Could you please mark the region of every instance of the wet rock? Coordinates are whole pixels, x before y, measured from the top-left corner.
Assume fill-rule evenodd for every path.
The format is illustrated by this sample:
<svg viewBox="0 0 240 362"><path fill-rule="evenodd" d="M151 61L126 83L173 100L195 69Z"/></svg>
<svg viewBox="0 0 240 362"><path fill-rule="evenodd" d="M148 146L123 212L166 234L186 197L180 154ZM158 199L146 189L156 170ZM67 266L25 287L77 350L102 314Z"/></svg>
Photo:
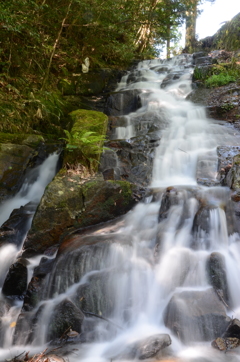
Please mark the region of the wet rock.
<svg viewBox="0 0 240 362"><path fill-rule="evenodd" d="M18 209L14 209L11 214L8 220L4 222L0 229L0 246L6 245L10 243L20 247L25 236L30 226L31 221L37 206L37 205L33 203L29 203L24 206L22 206Z"/></svg>
<svg viewBox="0 0 240 362"><path fill-rule="evenodd" d="M201 206L196 213L194 218L192 230L193 234L196 233L198 233L199 230L203 230L207 233L209 233L210 229L210 223L209 225L210 217L210 213L214 208L214 206L210 205L201 205Z"/></svg>
<svg viewBox="0 0 240 362"><path fill-rule="evenodd" d="M66 331L71 329L81 334L82 323L84 318L84 314L69 300L66 299L56 306L52 315L49 322L47 340L50 341L62 337Z"/></svg>
<svg viewBox="0 0 240 362"><path fill-rule="evenodd" d="M226 178L226 182L229 187L234 190L239 190L240 188L240 154L237 154L237 155L233 157L233 163L231 168L228 173Z"/></svg>
<svg viewBox="0 0 240 362"><path fill-rule="evenodd" d="M145 187L150 183L153 163L153 150L158 144L159 136L155 135L148 136L134 137L129 141L121 140L110 141L106 143L106 146L112 150L104 152L101 159L100 170L104 176L107 171L114 180L126 180L137 185ZM110 154L110 160L108 157Z"/></svg>
<svg viewBox="0 0 240 362"><path fill-rule="evenodd" d="M225 352L232 349L237 348L240 344L240 339L231 337L227 338L223 338L219 337L213 341L211 345L212 345L212 347L217 349L221 351L225 351Z"/></svg>
<svg viewBox="0 0 240 362"><path fill-rule="evenodd" d="M184 291L175 293L171 299L164 312L164 321L166 326L184 342L199 341L207 341L215 339L224 332L230 321L230 319L226 314L225 308L222 302L221 302L212 288L209 288L203 291Z"/></svg>
<svg viewBox="0 0 240 362"><path fill-rule="evenodd" d="M178 204L179 200L179 194L177 189L173 187L168 187L165 192L162 198L161 206L159 212L158 220L159 222L164 219L167 218L171 206L176 205Z"/></svg>
<svg viewBox="0 0 240 362"><path fill-rule="evenodd" d="M210 187L215 186L219 186L220 184L220 182L218 181L207 178L197 178L197 183L200 185Z"/></svg>
<svg viewBox="0 0 240 362"><path fill-rule="evenodd" d="M232 320L231 321L223 335L224 338L229 338L229 337L233 338L237 338L240 339L240 321L237 319L235 318Z"/></svg>
<svg viewBox="0 0 240 362"><path fill-rule="evenodd" d="M203 57L198 57L194 59L194 62L196 66L210 64L212 64L212 58L208 56L201 56Z"/></svg>
<svg viewBox="0 0 240 362"><path fill-rule="evenodd" d="M240 153L240 147L238 146L219 146L218 148L217 146L218 164L218 178L222 186L226 186L227 182L226 177L232 166L234 157Z"/></svg>
<svg viewBox="0 0 240 362"><path fill-rule="evenodd" d="M227 282L225 259L223 255L218 252L214 252L208 257L206 267L207 269L208 279L211 285L212 285L218 296L225 306L228 307L230 301L229 300L229 296Z"/></svg>
<svg viewBox="0 0 240 362"><path fill-rule="evenodd" d="M24 259L19 259L13 264L12 264L8 272L3 285L2 290L3 295L10 297L17 297L21 299L22 299L27 289L27 281L28 275L27 266L28 262Z"/></svg>
<svg viewBox="0 0 240 362"><path fill-rule="evenodd" d="M169 85L173 83L181 77L184 73L183 71L175 71L177 72L172 72L167 75L163 80L161 84L161 88L164 88Z"/></svg>
<svg viewBox="0 0 240 362"><path fill-rule="evenodd" d="M148 338L139 343L137 354L138 359L142 360L145 359L155 357L158 353L158 352L167 347L171 344L171 339L169 335L167 334L158 334L160 335L155 335Z"/></svg>
<svg viewBox="0 0 240 362"><path fill-rule="evenodd" d="M41 299L41 292L44 286L44 278L33 276L27 288L26 294L24 298L24 302L22 310L24 312L28 312L34 309L38 304ZM20 325L22 324L21 322Z"/></svg>
<svg viewBox="0 0 240 362"><path fill-rule="evenodd" d="M181 217L179 221L179 225L181 225L184 220L188 217L189 217L189 213L188 200L192 198L197 198L197 188L192 187L183 187L185 186L175 187L171 186L167 188L162 197L161 207L160 207L158 219L159 222L168 217L171 207L179 205L182 205L182 213Z"/></svg>
<svg viewBox="0 0 240 362"><path fill-rule="evenodd" d="M122 351L116 354L116 353L110 351L106 353L106 357L112 359L128 360L137 359L142 360L150 358L156 358L160 351L167 347L171 344L171 337L167 334L157 334L152 336L151 336L141 340L133 343L127 346L122 346Z"/></svg>
<svg viewBox="0 0 240 362"><path fill-rule="evenodd" d="M90 277L88 283L81 286L78 290L75 298L75 302L78 307L85 313L92 313L101 316L107 316L113 314L114 307L113 302L114 298L109 298L109 294L108 291L110 283L110 278L113 278L116 273L113 271L110 277L109 273L102 273L98 275ZM117 280L117 276L116 278L113 280Z"/></svg>
<svg viewBox="0 0 240 362"><path fill-rule="evenodd" d="M33 220L31 229L24 243L24 251L23 255L31 256L42 253L47 254L51 247L59 247L60 243L59 237L70 228L79 228L93 225L113 219L124 214L131 209L142 196L142 192L139 187L127 181L105 181L101 178L94 178L82 184L80 175L77 174L69 176L65 173L60 172L48 186L45 191Z"/></svg>
<svg viewBox="0 0 240 362"><path fill-rule="evenodd" d="M0 197L1 201L13 193L16 193L22 185L24 174L31 159L34 155L34 149L26 145L8 144L0 144Z"/></svg>
<svg viewBox="0 0 240 362"><path fill-rule="evenodd" d="M193 53L192 58L193 56L193 62L194 66L196 64L196 60L198 59L206 56L206 52L200 51L201 52L197 52Z"/></svg>
<svg viewBox="0 0 240 362"><path fill-rule="evenodd" d="M108 97L106 105L106 114L110 116L117 116L129 114L129 113L134 112L141 107L141 101L139 95L142 92L139 90L124 90L126 91L122 91L113 93Z"/></svg>

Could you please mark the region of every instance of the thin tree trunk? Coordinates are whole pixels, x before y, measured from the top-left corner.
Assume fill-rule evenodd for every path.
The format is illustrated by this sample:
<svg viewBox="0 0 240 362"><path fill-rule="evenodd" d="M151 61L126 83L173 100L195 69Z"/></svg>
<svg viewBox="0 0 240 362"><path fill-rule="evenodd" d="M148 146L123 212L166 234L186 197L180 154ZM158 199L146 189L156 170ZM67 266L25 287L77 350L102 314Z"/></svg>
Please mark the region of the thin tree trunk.
<svg viewBox="0 0 240 362"><path fill-rule="evenodd" d="M167 52L166 56L167 54L167 59L170 59L171 54L170 53L170 34L171 30L170 23L167 27L167 42L166 46L167 48Z"/></svg>
<svg viewBox="0 0 240 362"><path fill-rule="evenodd" d="M192 5L192 9L186 13L186 27L185 46L186 50L191 53L194 49L195 44L196 40L196 24L197 12L197 8L198 0L191 0Z"/></svg>
<svg viewBox="0 0 240 362"><path fill-rule="evenodd" d="M67 19L72 3L72 0L69 3L66 14L63 20L62 21L61 26L54 44L53 47L50 57L48 65L42 85L41 89L44 89L46 83L48 79L52 62L54 54L55 54L56 48L58 44L64 27L66 19Z"/></svg>

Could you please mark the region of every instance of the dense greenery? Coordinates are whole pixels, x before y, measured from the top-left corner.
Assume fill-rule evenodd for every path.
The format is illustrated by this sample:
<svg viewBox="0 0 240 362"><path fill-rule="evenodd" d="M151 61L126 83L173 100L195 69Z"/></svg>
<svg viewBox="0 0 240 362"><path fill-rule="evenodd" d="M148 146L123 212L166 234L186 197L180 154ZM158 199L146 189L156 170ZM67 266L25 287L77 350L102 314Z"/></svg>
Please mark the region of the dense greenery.
<svg viewBox="0 0 240 362"><path fill-rule="evenodd" d="M45 133L53 134L59 137L64 135L63 130L68 128L68 113L77 107L64 96L63 85L71 88L85 86L82 76L82 65L87 57L90 61L90 73L101 68L127 68L133 59L150 58L156 56L164 43L170 50L170 41L177 41L179 37L178 29L189 14L196 15L196 7L202 0L27 0L5 0L0 2L0 131L4 132Z"/></svg>
<svg viewBox="0 0 240 362"><path fill-rule="evenodd" d="M38 132L53 133L59 136L67 124L66 114L72 110L71 105L65 101L57 84L63 80L67 81L75 74L82 74L82 64L88 56L90 63L90 71L100 68L113 67L127 67L134 58L155 57L160 45L178 37L178 25L183 22L186 10L189 6L190 0L49 0L5 0L0 2L0 115L1 119L0 131L9 132Z"/></svg>

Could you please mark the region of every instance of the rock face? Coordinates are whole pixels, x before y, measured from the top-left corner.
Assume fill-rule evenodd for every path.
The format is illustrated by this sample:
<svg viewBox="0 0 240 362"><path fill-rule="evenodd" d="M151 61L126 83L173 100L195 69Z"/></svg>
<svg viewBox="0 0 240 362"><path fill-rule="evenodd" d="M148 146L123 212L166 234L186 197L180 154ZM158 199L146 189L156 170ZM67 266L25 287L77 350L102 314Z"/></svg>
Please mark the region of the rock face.
<svg viewBox="0 0 240 362"><path fill-rule="evenodd" d="M222 334L226 329L230 321L230 317L227 317L224 305L218 298L212 288L207 289L209 290L199 291L185 291L174 293L164 313L164 321L166 326L184 342L199 341L207 341L212 340Z"/></svg>
<svg viewBox="0 0 240 362"><path fill-rule="evenodd" d="M12 196L18 192L22 184L27 171L28 170L36 166L46 158L49 152L53 152L54 148L57 148L53 145L45 145L43 136L31 135L15 135L0 133L0 202Z"/></svg>
<svg viewBox="0 0 240 362"><path fill-rule="evenodd" d="M34 155L34 150L28 146L24 145L5 144L1 144L0 147L0 197L2 200L12 193L18 191L23 181L24 174L29 163L31 159Z"/></svg>

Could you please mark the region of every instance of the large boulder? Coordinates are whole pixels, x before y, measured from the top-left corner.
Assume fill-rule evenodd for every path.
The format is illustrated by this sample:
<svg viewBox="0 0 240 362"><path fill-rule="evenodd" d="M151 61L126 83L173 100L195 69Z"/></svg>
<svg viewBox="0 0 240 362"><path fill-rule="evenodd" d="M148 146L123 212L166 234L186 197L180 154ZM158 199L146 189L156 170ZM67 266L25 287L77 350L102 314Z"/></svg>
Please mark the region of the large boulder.
<svg viewBox="0 0 240 362"><path fill-rule="evenodd" d="M220 300L212 288L207 288L209 289L199 291L193 290L187 290L174 293L164 312L164 321L166 326L171 329L173 333L177 335L183 342L187 343L195 341L209 341L221 335L226 329L231 319L226 314L226 310L224 304Z"/></svg>
<svg viewBox="0 0 240 362"><path fill-rule="evenodd" d="M60 236L66 231L72 228L80 228L111 220L126 213L134 206L141 195L141 190L133 184L127 181L105 181L101 178L96 177L82 184L82 179L77 173L70 176L62 169L47 187L39 205L33 220L31 228L23 246L25 256L31 256L43 253L52 255L60 244Z"/></svg>
<svg viewBox="0 0 240 362"><path fill-rule="evenodd" d="M100 169L103 175L104 179L125 180L144 187L148 186L151 180L153 161L154 148L158 146L159 136L150 136L146 135L132 138L131 141L119 140L108 141L105 145L109 148L103 154L101 158Z"/></svg>

